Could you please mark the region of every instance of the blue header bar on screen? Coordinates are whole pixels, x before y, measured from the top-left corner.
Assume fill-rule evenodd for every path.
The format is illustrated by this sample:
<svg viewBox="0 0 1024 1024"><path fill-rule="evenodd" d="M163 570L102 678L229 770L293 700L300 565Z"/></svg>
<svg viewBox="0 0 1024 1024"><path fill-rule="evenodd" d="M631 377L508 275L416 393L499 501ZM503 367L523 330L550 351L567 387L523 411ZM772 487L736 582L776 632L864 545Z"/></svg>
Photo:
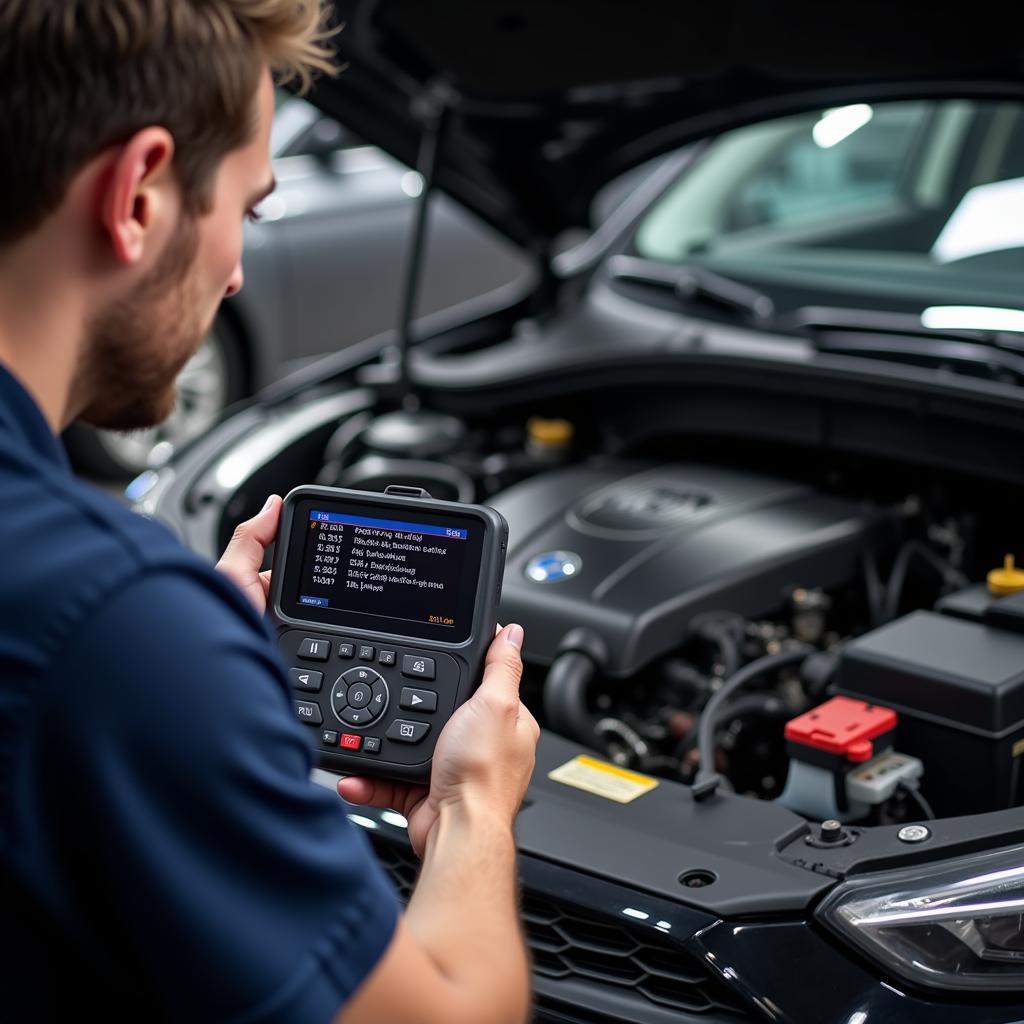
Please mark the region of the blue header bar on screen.
<svg viewBox="0 0 1024 1024"><path fill-rule="evenodd" d="M468 530L464 529L381 519L313 510L309 515L310 521L354 526L401 532L443 537L451 539L468 540Z"/></svg>

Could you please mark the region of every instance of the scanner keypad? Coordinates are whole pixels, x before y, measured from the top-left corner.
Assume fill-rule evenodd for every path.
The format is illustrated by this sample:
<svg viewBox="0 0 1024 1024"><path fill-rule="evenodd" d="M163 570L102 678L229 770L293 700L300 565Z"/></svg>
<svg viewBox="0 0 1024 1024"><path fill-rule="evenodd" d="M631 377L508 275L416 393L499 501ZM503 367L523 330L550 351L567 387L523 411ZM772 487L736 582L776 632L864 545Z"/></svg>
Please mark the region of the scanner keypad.
<svg viewBox="0 0 1024 1024"><path fill-rule="evenodd" d="M413 764L430 755L438 730L429 725L446 720L453 711L461 676L461 664L446 653L390 644L385 649L359 640L324 634L317 636L306 630L288 630L280 635L279 644L296 691L302 689L302 711L296 706L297 717L306 724L317 724L321 748L402 764ZM316 678L314 672L323 674L322 687L315 693L310 685ZM363 736L362 744L356 745L355 736ZM314 707L323 712L321 720L314 712ZM325 664L325 650L330 652Z"/></svg>

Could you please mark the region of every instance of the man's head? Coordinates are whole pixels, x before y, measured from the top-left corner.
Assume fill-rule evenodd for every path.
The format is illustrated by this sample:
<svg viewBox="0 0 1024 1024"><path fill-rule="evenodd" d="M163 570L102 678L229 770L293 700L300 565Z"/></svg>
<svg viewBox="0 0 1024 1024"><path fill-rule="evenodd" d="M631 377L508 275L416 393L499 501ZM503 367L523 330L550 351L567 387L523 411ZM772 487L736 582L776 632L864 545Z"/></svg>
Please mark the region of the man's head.
<svg viewBox="0 0 1024 1024"><path fill-rule="evenodd" d="M67 412L101 426L126 429L157 423L172 410L174 378L204 337L221 299L241 288L242 220L274 185L268 153L274 94L269 69L307 81L311 70L329 68L320 0L0 0L0 153L0 255L10 267L50 259L59 283L76 293L83 321Z"/></svg>

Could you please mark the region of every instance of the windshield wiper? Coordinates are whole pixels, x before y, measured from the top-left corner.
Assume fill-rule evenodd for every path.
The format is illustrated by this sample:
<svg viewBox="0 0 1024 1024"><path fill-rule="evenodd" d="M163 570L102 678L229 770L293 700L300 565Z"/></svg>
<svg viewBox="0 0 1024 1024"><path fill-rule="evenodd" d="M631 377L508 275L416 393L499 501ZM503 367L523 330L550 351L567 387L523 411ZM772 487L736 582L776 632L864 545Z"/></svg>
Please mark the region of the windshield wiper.
<svg viewBox="0 0 1024 1024"><path fill-rule="evenodd" d="M1019 386L1024 382L1024 356L998 345L999 335L993 332L953 329L938 330L924 327L918 315L882 311L816 307L804 307L779 319L778 329L811 337L818 351L880 359Z"/></svg>
<svg viewBox="0 0 1024 1024"><path fill-rule="evenodd" d="M742 313L759 328L773 327L775 316L775 304L768 295L740 282L695 264L676 265L658 263L630 256L618 255L608 260L608 270L612 277L618 280L635 282L671 290L681 301L689 303L698 300L713 303L732 311Z"/></svg>
<svg viewBox="0 0 1024 1024"><path fill-rule="evenodd" d="M936 340L945 339L985 343L1017 351L1022 348L1021 336L1010 332L984 328L932 327L924 325L920 314L880 310L819 306L804 306L779 317L777 323L778 330L812 336L825 332L861 332Z"/></svg>

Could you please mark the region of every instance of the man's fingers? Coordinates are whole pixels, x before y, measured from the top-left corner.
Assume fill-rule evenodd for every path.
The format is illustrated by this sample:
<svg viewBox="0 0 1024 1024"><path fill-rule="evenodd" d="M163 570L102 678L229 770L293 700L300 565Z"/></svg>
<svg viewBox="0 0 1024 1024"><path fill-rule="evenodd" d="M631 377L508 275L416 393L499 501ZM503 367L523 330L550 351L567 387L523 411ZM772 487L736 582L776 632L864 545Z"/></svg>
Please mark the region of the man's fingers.
<svg viewBox="0 0 1024 1024"><path fill-rule="evenodd" d="M351 803L398 810L404 814L408 813L412 806L424 797L427 791L424 787L392 782L384 780L375 780L362 777L348 777L338 780L337 791L342 798Z"/></svg>
<svg viewBox="0 0 1024 1024"><path fill-rule="evenodd" d="M375 782L370 779L359 777L348 777L340 780L337 784L337 789L340 796L347 801L354 804L373 804L376 791L384 788L384 784Z"/></svg>

